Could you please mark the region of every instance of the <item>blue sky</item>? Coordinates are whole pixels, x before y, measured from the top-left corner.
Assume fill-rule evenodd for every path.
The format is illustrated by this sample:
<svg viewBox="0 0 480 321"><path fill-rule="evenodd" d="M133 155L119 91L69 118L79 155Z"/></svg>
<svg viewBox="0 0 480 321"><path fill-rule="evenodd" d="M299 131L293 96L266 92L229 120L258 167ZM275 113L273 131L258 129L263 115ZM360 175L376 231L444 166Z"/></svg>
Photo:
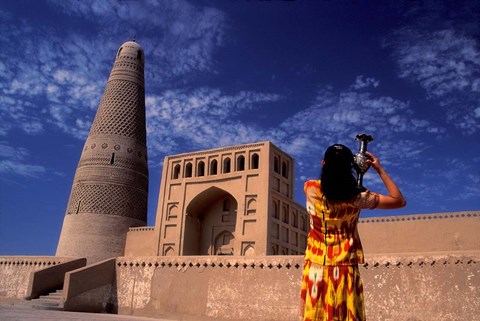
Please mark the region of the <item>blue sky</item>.
<svg viewBox="0 0 480 321"><path fill-rule="evenodd" d="M81 150L102 95L118 46L135 36L144 49L146 58L146 98L150 185L148 224L154 224L163 158L168 155L210 148L269 140L295 157L295 200L304 204L303 181L319 176L321 158L326 147L337 142L358 150L355 134L365 132L375 136L369 149L376 154L400 187L408 202L407 208L388 212L376 210L362 212L364 216L395 215L480 210L480 4L473 1L177 1L48 1L2 0L0 7L0 255L54 255L75 171ZM373 171L365 177L364 184L372 190L385 191Z"/></svg>

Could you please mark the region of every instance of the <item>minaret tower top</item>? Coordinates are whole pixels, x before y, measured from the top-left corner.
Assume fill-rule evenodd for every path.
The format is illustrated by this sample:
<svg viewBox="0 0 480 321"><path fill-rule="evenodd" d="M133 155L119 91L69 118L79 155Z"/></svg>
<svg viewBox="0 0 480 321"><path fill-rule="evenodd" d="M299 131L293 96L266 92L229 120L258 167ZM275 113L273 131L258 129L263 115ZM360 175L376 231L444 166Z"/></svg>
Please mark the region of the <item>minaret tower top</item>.
<svg viewBox="0 0 480 321"><path fill-rule="evenodd" d="M113 68L108 81L120 79L130 81L136 83L144 88L144 53L143 49L137 42L133 41L128 41L123 43L118 50Z"/></svg>

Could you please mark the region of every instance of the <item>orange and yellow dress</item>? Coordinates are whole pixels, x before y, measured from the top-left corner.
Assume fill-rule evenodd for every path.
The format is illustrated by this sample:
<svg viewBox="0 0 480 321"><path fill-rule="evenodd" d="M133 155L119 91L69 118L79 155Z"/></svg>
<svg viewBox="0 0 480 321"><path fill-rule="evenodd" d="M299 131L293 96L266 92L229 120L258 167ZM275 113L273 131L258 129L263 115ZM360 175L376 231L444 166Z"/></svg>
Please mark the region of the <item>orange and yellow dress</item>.
<svg viewBox="0 0 480 321"><path fill-rule="evenodd" d="M365 208L374 209L378 203L378 195L367 190L348 202L328 201L322 191L320 180L310 180L305 183L306 205L310 221L310 231L308 237L302 281L301 296L304 305L303 314L303 321L362 321L366 320L365 314L362 281L359 273L358 264L363 264L364 260L363 251L357 228L360 209Z"/></svg>

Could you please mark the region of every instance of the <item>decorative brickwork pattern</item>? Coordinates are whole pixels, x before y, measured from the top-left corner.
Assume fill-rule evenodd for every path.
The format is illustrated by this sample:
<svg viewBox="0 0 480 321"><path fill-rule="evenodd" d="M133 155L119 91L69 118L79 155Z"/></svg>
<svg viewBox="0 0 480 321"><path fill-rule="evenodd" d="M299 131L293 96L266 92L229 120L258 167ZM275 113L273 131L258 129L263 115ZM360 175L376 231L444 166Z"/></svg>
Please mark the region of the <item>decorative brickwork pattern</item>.
<svg viewBox="0 0 480 321"><path fill-rule="evenodd" d="M119 135L133 138L145 144L146 140L145 119L145 96L144 89L136 83L124 80L111 80L108 84L100 104L89 135Z"/></svg>
<svg viewBox="0 0 480 321"><path fill-rule="evenodd" d="M97 155L93 157L88 157L82 158L79 162L78 168L82 167L95 166L105 166L122 168L139 171L142 175L148 175L148 168L144 162L135 162L128 158L124 158L119 156L115 157L115 161L114 164L111 164L111 156L101 156Z"/></svg>
<svg viewBox="0 0 480 321"><path fill-rule="evenodd" d="M128 186L89 184L78 184L73 187L72 194L67 214L74 214L89 213L115 215L133 218L145 221L146 217L142 214L146 214L147 199L147 195L144 191L133 189Z"/></svg>

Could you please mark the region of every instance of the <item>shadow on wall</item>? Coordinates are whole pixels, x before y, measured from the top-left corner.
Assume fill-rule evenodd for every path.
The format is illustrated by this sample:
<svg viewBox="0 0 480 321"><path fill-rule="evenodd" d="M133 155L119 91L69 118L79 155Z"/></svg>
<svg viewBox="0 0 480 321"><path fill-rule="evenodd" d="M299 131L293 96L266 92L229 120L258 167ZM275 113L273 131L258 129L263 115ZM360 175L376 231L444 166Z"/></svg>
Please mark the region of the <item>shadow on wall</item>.
<svg viewBox="0 0 480 321"><path fill-rule="evenodd" d="M63 294L64 298L64 309L68 311L85 312L93 312L98 313L102 312L111 313L118 313L117 290L116 263L116 258L111 258L67 273L65 276L65 281Z"/></svg>
<svg viewBox="0 0 480 321"><path fill-rule="evenodd" d="M58 290L63 288L64 284L65 274L70 271L78 269L86 266L87 262L86 258L82 258L55 265L36 271L30 273L30 275L27 292L25 298L29 300L37 298L41 295Z"/></svg>

